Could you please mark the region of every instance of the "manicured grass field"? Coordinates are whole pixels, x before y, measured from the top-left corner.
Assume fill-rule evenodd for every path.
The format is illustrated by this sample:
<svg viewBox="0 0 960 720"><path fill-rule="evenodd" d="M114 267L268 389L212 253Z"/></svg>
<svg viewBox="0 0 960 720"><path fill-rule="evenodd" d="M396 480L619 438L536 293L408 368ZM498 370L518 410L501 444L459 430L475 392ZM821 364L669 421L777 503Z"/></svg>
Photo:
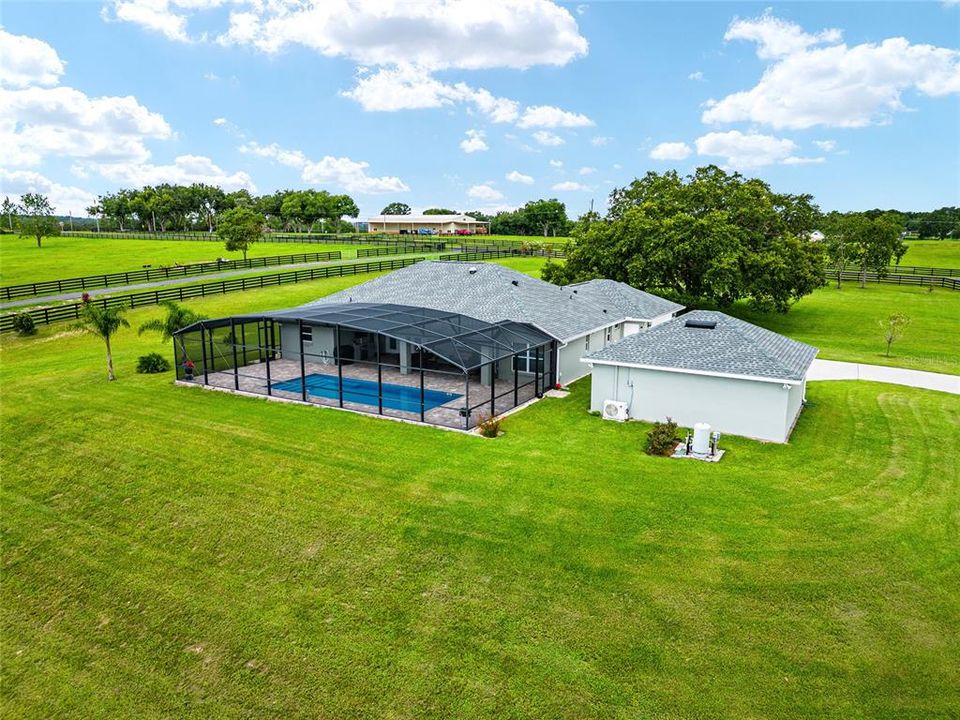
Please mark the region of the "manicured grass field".
<svg viewBox="0 0 960 720"><path fill-rule="evenodd" d="M171 375L134 375L135 357L150 350L171 354L168 343L124 329L114 342L119 381L106 382L102 342L58 327L31 339L0 337L3 581L0 587L3 710L7 717L264 717L543 718L949 717L960 704L960 486L960 449L944 433L960 425L960 397L869 383L811 383L808 407L787 447L725 437L728 456L717 466L647 457L641 453L645 425L608 423L587 414L588 380L564 400L547 399L507 419L505 436L494 441L343 413L172 386ZM190 304L210 316L296 304L357 281L348 278L210 298ZM151 307L128 314L134 327L159 312Z"/></svg>
<svg viewBox="0 0 960 720"><path fill-rule="evenodd" d="M840 291L832 285L819 289L796 304L784 315L755 313L744 305L738 305L731 312L741 318L820 348L819 358L910 368L943 373L960 374L960 292L939 288L930 293L926 288L871 284L862 290L856 282L846 282ZM912 320L902 340L893 345L890 358L885 357L885 344L879 322L897 311L908 315Z"/></svg>
<svg viewBox="0 0 960 720"><path fill-rule="evenodd" d="M941 241L929 240L906 241L909 249L901 261L902 265L914 265L928 267L960 268L960 240L945 240Z"/></svg>
<svg viewBox="0 0 960 720"><path fill-rule="evenodd" d="M0 234L0 285L10 285L101 273L139 270L144 265L167 265L214 261L219 257L241 260L242 252L228 253L221 242L112 239L65 237L45 238L40 249L32 239ZM251 248L247 257L274 256L340 250L344 258L356 257L357 245L323 245L315 243L256 243Z"/></svg>

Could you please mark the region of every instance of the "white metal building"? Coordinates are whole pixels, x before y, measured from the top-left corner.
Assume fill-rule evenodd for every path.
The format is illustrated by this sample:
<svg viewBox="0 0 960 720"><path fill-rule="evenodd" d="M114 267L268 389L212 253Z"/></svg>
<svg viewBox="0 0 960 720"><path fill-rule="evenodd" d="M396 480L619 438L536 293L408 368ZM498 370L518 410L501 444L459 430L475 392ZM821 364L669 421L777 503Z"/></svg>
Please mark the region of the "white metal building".
<svg viewBox="0 0 960 720"><path fill-rule="evenodd" d="M373 216L368 219L368 231L372 233L388 233L399 234L403 231L409 234L417 234L422 229L430 230L439 235L452 235L460 231L464 231L474 234L488 234L489 222L480 221L470 216L461 214L441 215L411 215L381 215Z"/></svg>
<svg viewBox="0 0 960 720"><path fill-rule="evenodd" d="M606 401L625 402L631 419L662 421L669 417L684 427L705 421L718 431L774 442L787 442L804 403L807 373L818 349L716 311L694 311L631 336L585 356L582 361L593 367L591 409L602 412Z"/></svg>

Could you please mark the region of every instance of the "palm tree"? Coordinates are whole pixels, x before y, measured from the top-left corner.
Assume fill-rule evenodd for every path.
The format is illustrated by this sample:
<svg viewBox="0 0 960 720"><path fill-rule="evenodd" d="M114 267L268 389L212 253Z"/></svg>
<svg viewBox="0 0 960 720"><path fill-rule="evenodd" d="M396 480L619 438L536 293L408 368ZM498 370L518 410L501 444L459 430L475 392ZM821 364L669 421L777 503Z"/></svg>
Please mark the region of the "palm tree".
<svg viewBox="0 0 960 720"><path fill-rule="evenodd" d="M149 330L159 332L163 341L169 341L176 332L198 321L206 319L206 317L180 305L173 301L165 301L160 304L166 308L166 316L162 319L155 319L142 324L137 333L141 335Z"/></svg>
<svg viewBox="0 0 960 720"><path fill-rule="evenodd" d="M79 327L84 330L100 337L105 341L108 377L109 382L116 379L114 372L111 347L111 337L122 327L129 327L129 322L122 316L125 308L120 307L104 308L87 301L82 309Z"/></svg>

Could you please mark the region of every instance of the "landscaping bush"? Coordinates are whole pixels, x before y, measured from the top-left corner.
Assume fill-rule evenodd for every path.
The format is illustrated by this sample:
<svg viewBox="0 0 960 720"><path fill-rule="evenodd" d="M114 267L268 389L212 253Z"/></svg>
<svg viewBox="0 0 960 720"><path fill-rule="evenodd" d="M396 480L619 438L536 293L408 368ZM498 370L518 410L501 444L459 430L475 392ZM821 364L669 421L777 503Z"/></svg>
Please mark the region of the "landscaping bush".
<svg viewBox="0 0 960 720"><path fill-rule="evenodd" d="M170 369L170 364L167 359L158 353L151 353L138 358L136 372L142 374L153 374L165 372Z"/></svg>
<svg viewBox="0 0 960 720"><path fill-rule="evenodd" d="M655 422L647 436L647 446L646 450L647 454L662 456L671 453L679 440L676 436L678 426L669 416L665 422Z"/></svg>
<svg viewBox="0 0 960 720"><path fill-rule="evenodd" d="M21 312L16 315L13 320L13 329L21 336L28 336L33 335L37 332L35 323L33 319L29 314Z"/></svg>
<svg viewBox="0 0 960 720"><path fill-rule="evenodd" d="M477 426L482 436L489 438L496 438L500 431L500 427L502 423L502 419L496 416L488 416L480 419Z"/></svg>

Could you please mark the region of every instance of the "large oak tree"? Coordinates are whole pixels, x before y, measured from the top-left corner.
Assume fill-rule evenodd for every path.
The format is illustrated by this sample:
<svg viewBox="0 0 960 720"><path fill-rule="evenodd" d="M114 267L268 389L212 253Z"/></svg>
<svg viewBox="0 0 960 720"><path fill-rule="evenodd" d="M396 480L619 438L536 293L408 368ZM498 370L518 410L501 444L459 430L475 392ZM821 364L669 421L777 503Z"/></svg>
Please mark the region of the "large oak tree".
<svg viewBox="0 0 960 720"><path fill-rule="evenodd" d="M764 182L708 165L683 178L673 170L662 174L652 173L612 192L607 218L579 224L565 264L548 263L543 272L544 279L560 284L598 278L612 278L652 292L669 295L689 305L708 304L724 307L745 299L758 309L785 312L791 304L824 283L824 252L808 238L820 213L809 195L776 194Z"/></svg>

